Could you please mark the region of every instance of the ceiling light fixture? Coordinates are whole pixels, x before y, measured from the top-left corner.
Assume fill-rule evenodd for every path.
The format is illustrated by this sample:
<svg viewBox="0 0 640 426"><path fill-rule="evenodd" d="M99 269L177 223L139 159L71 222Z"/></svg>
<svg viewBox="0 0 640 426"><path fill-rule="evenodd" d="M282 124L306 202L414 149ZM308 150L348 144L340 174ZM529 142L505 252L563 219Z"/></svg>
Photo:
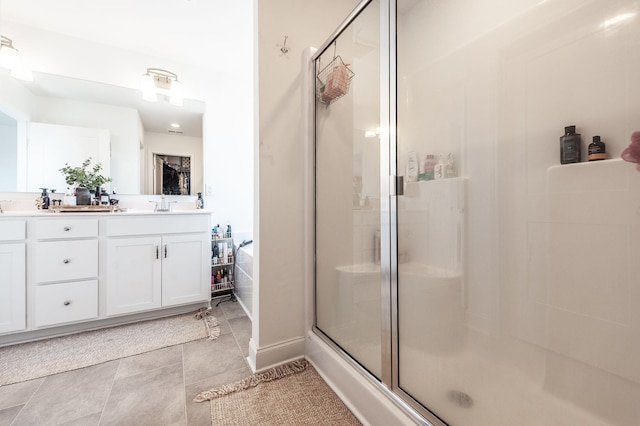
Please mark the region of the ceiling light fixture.
<svg viewBox="0 0 640 426"><path fill-rule="evenodd" d="M141 83L142 98L147 101L156 102L160 98L167 100L173 105L178 106L183 106L183 95L182 86L178 79L177 75L169 71L155 68L148 68L145 74L142 76Z"/></svg>
<svg viewBox="0 0 640 426"><path fill-rule="evenodd" d="M11 76L18 79L26 81L33 81L33 74L31 70L24 66L17 49L13 45L13 41L6 36L0 35L0 66L9 69L11 72Z"/></svg>

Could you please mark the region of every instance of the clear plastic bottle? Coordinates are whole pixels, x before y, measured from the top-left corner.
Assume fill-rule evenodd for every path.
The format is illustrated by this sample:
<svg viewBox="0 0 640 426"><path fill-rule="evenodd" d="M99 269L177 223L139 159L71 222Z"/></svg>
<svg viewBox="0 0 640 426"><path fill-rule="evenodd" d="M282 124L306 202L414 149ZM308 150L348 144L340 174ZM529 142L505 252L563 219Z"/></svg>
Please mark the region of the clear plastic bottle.
<svg viewBox="0 0 640 426"><path fill-rule="evenodd" d="M445 166L444 160L441 154L439 157L438 163L434 166L434 179L438 180L444 178Z"/></svg>
<svg viewBox="0 0 640 426"><path fill-rule="evenodd" d="M454 165L453 154L449 152L445 166L444 175L445 178L449 178L454 177L456 176L455 163Z"/></svg>
<svg viewBox="0 0 640 426"><path fill-rule="evenodd" d="M423 180L434 180L434 169L437 163L436 158L435 160L435 155L431 154L427 154L425 158L423 164Z"/></svg>

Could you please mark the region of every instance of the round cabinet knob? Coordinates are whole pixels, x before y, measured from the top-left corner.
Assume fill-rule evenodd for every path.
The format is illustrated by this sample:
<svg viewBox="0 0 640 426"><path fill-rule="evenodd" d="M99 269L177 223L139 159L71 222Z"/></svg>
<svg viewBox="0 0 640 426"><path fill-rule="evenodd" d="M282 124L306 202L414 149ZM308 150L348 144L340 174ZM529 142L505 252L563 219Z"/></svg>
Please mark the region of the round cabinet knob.
<svg viewBox="0 0 640 426"><path fill-rule="evenodd" d="M63 302L64 306L69 306L71 303L71 301L67 300Z"/></svg>
<svg viewBox="0 0 640 426"><path fill-rule="evenodd" d="M70 263L70 259L65 259L64 258L63 263L66 264Z"/></svg>
<svg viewBox="0 0 640 426"><path fill-rule="evenodd" d="M64 229L64 231L68 231L66 232L70 231L71 228L69 226L65 226Z"/></svg>

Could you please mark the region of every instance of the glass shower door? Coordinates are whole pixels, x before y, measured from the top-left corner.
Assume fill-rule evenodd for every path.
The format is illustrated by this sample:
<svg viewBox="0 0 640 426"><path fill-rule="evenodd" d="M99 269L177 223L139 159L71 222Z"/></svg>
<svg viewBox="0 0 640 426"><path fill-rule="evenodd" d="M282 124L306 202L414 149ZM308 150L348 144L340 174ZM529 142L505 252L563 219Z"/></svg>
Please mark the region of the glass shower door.
<svg viewBox="0 0 640 426"><path fill-rule="evenodd" d="M619 158L635 131L640 129L640 30L637 0L528 1L397 0L397 174L405 176L404 195L397 197L398 237L397 290L395 304L397 323L397 366L394 390L451 425L637 425L640 418L640 308L640 271L636 261L640 238L640 176L634 166ZM560 142L566 126L575 126L582 135L582 162L561 165ZM597 136L606 141L607 157L601 161L588 161L588 144Z"/></svg>
<svg viewBox="0 0 640 426"><path fill-rule="evenodd" d="M315 58L316 88L315 113L315 210L316 280L315 285L316 327L348 354L376 377L381 378L381 292L380 243L381 239L380 152L380 3L376 0L368 3L347 26L339 30L336 37L319 50Z"/></svg>

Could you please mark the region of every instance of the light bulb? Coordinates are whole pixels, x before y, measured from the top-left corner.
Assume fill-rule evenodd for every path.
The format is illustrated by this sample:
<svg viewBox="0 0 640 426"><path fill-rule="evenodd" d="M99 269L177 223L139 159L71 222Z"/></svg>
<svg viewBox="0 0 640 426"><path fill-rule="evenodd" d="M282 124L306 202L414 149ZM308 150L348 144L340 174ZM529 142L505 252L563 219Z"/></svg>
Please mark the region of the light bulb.
<svg viewBox="0 0 640 426"><path fill-rule="evenodd" d="M170 95L170 104L177 106L183 106L183 92L181 83L177 80L173 80L171 84Z"/></svg>
<svg viewBox="0 0 640 426"><path fill-rule="evenodd" d="M154 102L158 101L155 86L153 76L147 73L142 76L141 81L141 85L142 97L144 101Z"/></svg>
<svg viewBox="0 0 640 426"><path fill-rule="evenodd" d="M3 44L0 48L0 66L1 66L10 70L13 70L21 67L21 63L19 55L17 50L10 46Z"/></svg>

